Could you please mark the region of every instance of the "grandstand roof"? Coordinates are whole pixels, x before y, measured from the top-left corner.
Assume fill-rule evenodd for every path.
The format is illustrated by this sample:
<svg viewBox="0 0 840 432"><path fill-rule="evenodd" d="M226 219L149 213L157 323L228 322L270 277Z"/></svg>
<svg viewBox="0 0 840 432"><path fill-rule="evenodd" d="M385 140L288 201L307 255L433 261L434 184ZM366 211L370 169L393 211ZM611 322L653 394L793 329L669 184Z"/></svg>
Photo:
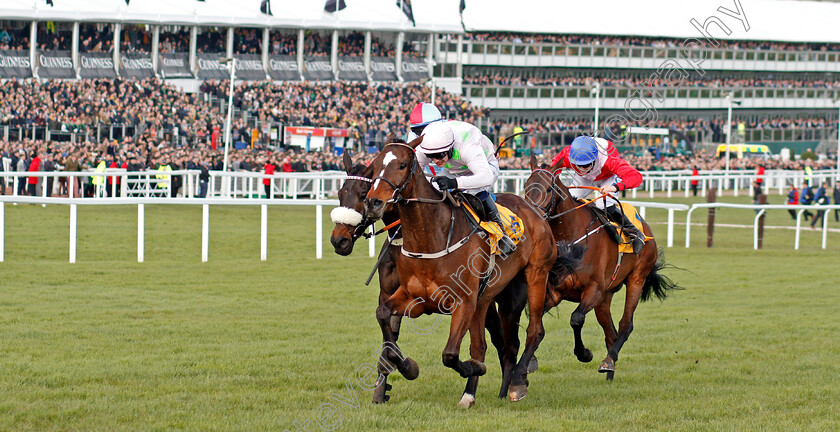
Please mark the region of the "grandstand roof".
<svg viewBox="0 0 840 432"><path fill-rule="evenodd" d="M589 0L577 2L534 0L467 0L463 15L464 30L476 32L501 32L613 35L685 38L702 36L689 21L693 18L702 23L713 15L722 19L732 32L727 38L719 28L711 26L713 36L723 39L804 42L840 42L840 33L835 30L840 17L840 4L832 2L769 0L740 3L751 28L747 32L739 21L716 11L720 6L735 11L735 3L731 0L700 0L689 2L675 2L671 0Z"/></svg>
<svg viewBox="0 0 840 432"><path fill-rule="evenodd" d="M459 0L420 0L414 7L415 26L399 8L395 0L346 0L347 7L337 12L329 13L324 11L324 2L313 0L271 0L272 17L260 12L261 0L131 0L128 6L121 0L53 0L54 6L50 7L44 0L1 0L0 5L0 17L11 20L36 20L118 22L185 25L234 26L317 28L462 33L459 10Z"/></svg>

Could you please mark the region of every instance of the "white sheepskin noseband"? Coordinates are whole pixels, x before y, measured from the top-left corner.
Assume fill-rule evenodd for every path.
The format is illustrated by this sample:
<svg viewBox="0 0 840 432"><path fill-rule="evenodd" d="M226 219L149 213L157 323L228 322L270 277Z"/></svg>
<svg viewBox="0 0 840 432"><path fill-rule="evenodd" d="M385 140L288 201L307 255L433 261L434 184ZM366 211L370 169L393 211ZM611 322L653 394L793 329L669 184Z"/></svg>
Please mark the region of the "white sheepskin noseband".
<svg viewBox="0 0 840 432"><path fill-rule="evenodd" d="M330 215L333 223L338 223L345 224L351 226L356 226L360 224L363 219L363 215L353 209L346 207L337 207L332 210Z"/></svg>

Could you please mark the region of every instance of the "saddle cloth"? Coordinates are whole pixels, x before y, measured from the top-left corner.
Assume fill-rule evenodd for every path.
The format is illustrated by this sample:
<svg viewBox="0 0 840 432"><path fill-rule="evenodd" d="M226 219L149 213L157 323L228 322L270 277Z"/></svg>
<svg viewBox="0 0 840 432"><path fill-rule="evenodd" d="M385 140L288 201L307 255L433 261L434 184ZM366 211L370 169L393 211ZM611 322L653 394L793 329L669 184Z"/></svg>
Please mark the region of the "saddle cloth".
<svg viewBox="0 0 840 432"><path fill-rule="evenodd" d="M621 202L620 204L625 215L631 220L634 225L640 232L644 233L642 219L636 208L632 204ZM624 253L633 254L633 247L632 242L628 235L621 228L621 226L614 222L611 222L612 224L621 235L621 242L619 242L619 252ZM646 242L654 238L645 235L644 241Z"/></svg>
<svg viewBox="0 0 840 432"><path fill-rule="evenodd" d="M504 226L504 231L517 246L523 240L524 236L524 230L522 221L514 212L496 202L496 205ZM490 238L491 254L498 255L500 254L498 242L502 237L502 231L496 222L481 222L479 218L474 211L469 205L464 205L468 213L488 234Z"/></svg>

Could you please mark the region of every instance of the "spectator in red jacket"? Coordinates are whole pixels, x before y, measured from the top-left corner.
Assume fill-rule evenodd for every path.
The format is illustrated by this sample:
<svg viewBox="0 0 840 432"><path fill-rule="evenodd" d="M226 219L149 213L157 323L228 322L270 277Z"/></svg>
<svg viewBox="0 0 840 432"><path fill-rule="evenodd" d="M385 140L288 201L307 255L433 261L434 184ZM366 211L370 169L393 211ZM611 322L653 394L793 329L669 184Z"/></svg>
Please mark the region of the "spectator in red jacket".
<svg viewBox="0 0 840 432"><path fill-rule="evenodd" d="M41 167L41 158L42 152L37 152L31 161L27 172L39 172ZM39 177L31 176L28 179L28 189L31 196L35 196L37 195L36 191Z"/></svg>
<svg viewBox="0 0 840 432"><path fill-rule="evenodd" d="M275 172L276 168L276 164L270 157L266 162L264 166L264 173L266 176L263 180L263 186L264 184L266 198L271 197L271 190L273 183L273 179L267 176L272 176Z"/></svg>
<svg viewBox="0 0 840 432"><path fill-rule="evenodd" d="M571 145L563 149L552 161L552 166L556 168L558 164L564 168L571 168L575 186L587 186L600 188L600 194L610 194L638 187L642 182L642 175L619 156L613 144L606 139L587 136L579 136L573 140ZM622 228L634 238L633 243L634 253L638 254L644 246L644 236L616 205L617 201L608 195L606 200L598 199L595 203L598 207L604 209L611 219L621 224ZM592 193L592 189L572 188L569 193L576 198L581 199Z"/></svg>

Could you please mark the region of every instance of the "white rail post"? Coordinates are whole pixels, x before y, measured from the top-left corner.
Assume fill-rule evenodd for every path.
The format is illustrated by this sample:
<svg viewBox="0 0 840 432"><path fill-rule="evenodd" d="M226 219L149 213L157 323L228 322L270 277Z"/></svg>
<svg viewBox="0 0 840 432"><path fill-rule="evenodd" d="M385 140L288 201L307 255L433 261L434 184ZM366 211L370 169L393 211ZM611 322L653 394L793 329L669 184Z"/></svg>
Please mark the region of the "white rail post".
<svg viewBox="0 0 840 432"><path fill-rule="evenodd" d="M375 232L375 227L373 224L370 226L370 230L371 236L369 240L369 246L368 250L369 254L369 257L374 257L375 251L375 244L376 240L374 236L373 235Z"/></svg>
<svg viewBox="0 0 840 432"><path fill-rule="evenodd" d="M209 204L202 204L202 237L201 241L202 245L202 250L201 255L202 262L208 262L209 236Z"/></svg>
<svg viewBox="0 0 840 432"><path fill-rule="evenodd" d="M645 219L646 217L646 207L642 206L639 207L639 212L642 219Z"/></svg>
<svg viewBox="0 0 840 432"><path fill-rule="evenodd" d="M754 250L758 250L758 246L759 226L759 220L762 215L766 212L766 209L761 209L756 215L754 221Z"/></svg>
<svg viewBox="0 0 840 432"><path fill-rule="evenodd" d="M686 242L685 247L688 248L690 247L691 223L691 217L692 213L695 208L693 205L687 212L686 221Z"/></svg>
<svg viewBox="0 0 840 432"><path fill-rule="evenodd" d="M268 216L267 205L263 204L261 207L261 222L260 226L261 232L260 237L261 241L260 252L261 261L267 261L267 218Z"/></svg>
<svg viewBox="0 0 840 432"><path fill-rule="evenodd" d="M4 262L4 253L5 247L4 249L5 237L5 218L4 211L5 203L0 202L0 262Z"/></svg>
<svg viewBox="0 0 840 432"><path fill-rule="evenodd" d="M76 263L76 256L77 218L77 204L70 204L70 230L69 239L70 243L69 248L69 263Z"/></svg>
<svg viewBox="0 0 840 432"><path fill-rule="evenodd" d="M801 217L802 213L807 209L801 209L797 211L796 229L795 232L795 240L794 249L797 250L799 249L800 239Z"/></svg>
<svg viewBox="0 0 840 432"><path fill-rule="evenodd" d="M321 259L323 254L323 247L322 243L323 235L322 231L323 229L323 221L322 223L323 215L323 206L319 204L320 205L316 205L316 259Z"/></svg>
<svg viewBox="0 0 840 432"><path fill-rule="evenodd" d="M667 247L673 247L674 227L674 221L675 211L673 208L669 208L668 211L667 239Z"/></svg>
<svg viewBox="0 0 840 432"><path fill-rule="evenodd" d="M144 204L140 203L142 204L138 204L138 217L137 240L137 257L138 263L144 262Z"/></svg>
<svg viewBox="0 0 840 432"><path fill-rule="evenodd" d="M828 220L831 210L825 210L823 216L822 239L821 249L826 249L827 245Z"/></svg>
<svg viewBox="0 0 840 432"><path fill-rule="evenodd" d="M665 181L667 181L667 196L668 198L672 198L673 181L669 178Z"/></svg>

